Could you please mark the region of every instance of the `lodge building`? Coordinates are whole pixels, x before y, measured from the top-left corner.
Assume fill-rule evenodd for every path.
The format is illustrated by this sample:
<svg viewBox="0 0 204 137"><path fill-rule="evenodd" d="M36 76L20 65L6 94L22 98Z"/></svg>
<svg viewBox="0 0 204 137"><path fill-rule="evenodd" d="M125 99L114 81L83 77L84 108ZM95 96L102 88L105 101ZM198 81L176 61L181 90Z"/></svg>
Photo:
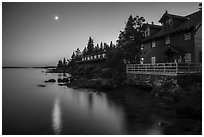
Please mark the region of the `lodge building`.
<svg viewBox="0 0 204 137"><path fill-rule="evenodd" d="M104 51L100 52L87 55L81 56L79 60L78 59L77 63L82 63L97 62L102 62L100 61L104 62L102 61L106 60L107 57L105 49Z"/></svg>
<svg viewBox="0 0 204 137"><path fill-rule="evenodd" d="M140 64L146 64L151 63L149 64L162 63L169 63L182 62L191 63L189 62L196 63L201 63L202 61L202 11L200 10L196 12L186 16L182 16L171 14L170 14L166 11L160 19L159 22L163 25L146 24L144 24L145 30L144 34L145 38L142 41L141 49L142 51L141 59Z"/></svg>

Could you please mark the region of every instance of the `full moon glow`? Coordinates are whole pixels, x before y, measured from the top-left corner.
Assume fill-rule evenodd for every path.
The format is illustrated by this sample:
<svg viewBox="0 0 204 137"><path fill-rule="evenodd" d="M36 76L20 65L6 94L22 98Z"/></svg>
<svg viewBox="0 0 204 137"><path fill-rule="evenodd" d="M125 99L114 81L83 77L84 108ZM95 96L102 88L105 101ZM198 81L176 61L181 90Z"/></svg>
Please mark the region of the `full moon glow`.
<svg viewBox="0 0 204 137"><path fill-rule="evenodd" d="M55 16L54 19L57 20L60 18L57 16Z"/></svg>

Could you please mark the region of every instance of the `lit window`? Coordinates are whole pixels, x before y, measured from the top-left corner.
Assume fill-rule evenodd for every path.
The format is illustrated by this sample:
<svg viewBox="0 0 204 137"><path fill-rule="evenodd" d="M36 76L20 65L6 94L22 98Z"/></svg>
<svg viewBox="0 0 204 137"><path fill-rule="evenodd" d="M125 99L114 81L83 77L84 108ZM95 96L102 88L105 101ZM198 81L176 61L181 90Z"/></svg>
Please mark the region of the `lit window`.
<svg viewBox="0 0 204 137"><path fill-rule="evenodd" d="M134 40L134 36L130 36L130 40Z"/></svg>
<svg viewBox="0 0 204 137"><path fill-rule="evenodd" d="M166 37L165 39L165 43L166 45L170 44L170 37Z"/></svg>
<svg viewBox="0 0 204 137"><path fill-rule="evenodd" d="M105 58L105 53L103 53L103 58Z"/></svg>
<svg viewBox="0 0 204 137"><path fill-rule="evenodd" d="M143 64L144 60L144 58L140 58L140 64Z"/></svg>
<svg viewBox="0 0 204 137"><path fill-rule="evenodd" d="M191 53L187 53L184 58L185 60L185 62L190 63L191 61Z"/></svg>
<svg viewBox="0 0 204 137"><path fill-rule="evenodd" d="M191 33L185 33L184 36L184 40L190 40L191 38Z"/></svg>
<svg viewBox="0 0 204 137"><path fill-rule="evenodd" d="M154 64L156 63L156 57L151 57L151 63Z"/></svg>
<svg viewBox="0 0 204 137"><path fill-rule="evenodd" d="M152 48L156 47L156 44L154 40L151 44Z"/></svg>
<svg viewBox="0 0 204 137"><path fill-rule="evenodd" d="M97 55L95 55L94 57L96 60L97 56Z"/></svg>
<svg viewBox="0 0 204 137"><path fill-rule="evenodd" d="M145 33L145 37L148 36L150 36L150 28L148 28L150 27L146 28Z"/></svg>
<svg viewBox="0 0 204 137"><path fill-rule="evenodd" d="M173 27L173 20L172 19L168 19L167 21L166 19L166 24L167 28L169 28Z"/></svg>
<svg viewBox="0 0 204 137"><path fill-rule="evenodd" d="M142 43L141 48L141 50L144 50L144 45Z"/></svg>

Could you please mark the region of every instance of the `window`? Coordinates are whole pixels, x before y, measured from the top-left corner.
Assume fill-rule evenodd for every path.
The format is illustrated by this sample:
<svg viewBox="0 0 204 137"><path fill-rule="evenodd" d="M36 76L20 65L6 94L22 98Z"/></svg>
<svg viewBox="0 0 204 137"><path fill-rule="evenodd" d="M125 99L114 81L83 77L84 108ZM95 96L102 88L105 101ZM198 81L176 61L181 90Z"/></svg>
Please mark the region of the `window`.
<svg viewBox="0 0 204 137"><path fill-rule="evenodd" d="M141 50L144 50L144 45L142 43L141 48Z"/></svg>
<svg viewBox="0 0 204 137"><path fill-rule="evenodd" d="M184 58L185 60L185 62L190 63L191 61L191 53L187 53Z"/></svg>
<svg viewBox="0 0 204 137"><path fill-rule="evenodd" d="M168 19L167 18L166 23L167 28L169 28L173 27L173 20L172 19Z"/></svg>
<svg viewBox="0 0 204 137"><path fill-rule="evenodd" d="M143 64L144 60L144 58L140 58L140 64Z"/></svg>
<svg viewBox="0 0 204 137"><path fill-rule="evenodd" d="M190 40L191 38L191 33L185 33L184 36L184 40Z"/></svg>
<svg viewBox="0 0 204 137"><path fill-rule="evenodd" d="M130 40L134 40L134 36L130 36Z"/></svg>
<svg viewBox="0 0 204 137"><path fill-rule="evenodd" d="M165 40L165 44L168 45L170 44L170 37L166 37Z"/></svg>
<svg viewBox="0 0 204 137"><path fill-rule="evenodd" d="M145 37L150 36L150 28L148 28L150 27L146 28L145 33Z"/></svg>
<svg viewBox="0 0 204 137"><path fill-rule="evenodd" d="M105 58L105 53L103 53L103 58Z"/></svg>
<svg viewBox="0 0 204 137"><path fill-rule="evenodd" d="M173 21L174 20L170 19L168 21L169 26L172 27L173 23Z"/></svg>
<svg viewBox="0 0 204 137"><path fill-rule="evenodd" d="M151 63L154 64L156 63L156 57L151 57Z"/></svg>
<svg viewBox="0 0 204 137"><path fill-rule="evenodd" d="M151 44L152 48L156 47L156 44L154 40Z"/></svg>

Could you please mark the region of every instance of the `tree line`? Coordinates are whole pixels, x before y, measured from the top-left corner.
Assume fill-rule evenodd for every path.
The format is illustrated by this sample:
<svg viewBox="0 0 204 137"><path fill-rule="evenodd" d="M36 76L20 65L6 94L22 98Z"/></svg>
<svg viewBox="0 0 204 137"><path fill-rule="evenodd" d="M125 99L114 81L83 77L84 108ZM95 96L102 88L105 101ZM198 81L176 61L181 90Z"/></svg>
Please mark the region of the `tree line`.
<svg viewBox="0 0 204 137"><path fill-rule="evenodd" d="M76 61L81 59L82 56L85 56L98 53L105 52L108 54L108 60L111 61L109 60L116 61L112 58L119 59L119 58L115 58L114 55L120 54L120 58L123 63L127 64L128 63L139 63L140 61L140 55L142 54L141 49L141 41L144 37L144 29L143 25L145 21L144 17L140 17L138 16L132 17L134 16L130 15L123 31L120 31L120 33L116 42L116 45L114 45L112 41L111 41L109 45L106 43L101 43L94 46L94 42L92 38L90 36L87 45L81 52L79 48L77 48L73 53L71 57L71 60L72 64ZM57 65L62 64L65 62L59 61Z"/></svg>
<svg viewBox="0 0 204 137"><path fill-rule="evenodd" d="M112 41L111 41L109 45L106 43L102 43L101 41L100 45L100 47L98 43L95 47L93 39L90 36L88 42L87 46L85 46L85 47L82 52L81 52L79 48L77 48L75 52L74 50L73 53L71 57L72 59L79 60L81 59L81 57L94 54L105 52L112 51L115 47L116 49L116 45L114 45Z"/></svg>

